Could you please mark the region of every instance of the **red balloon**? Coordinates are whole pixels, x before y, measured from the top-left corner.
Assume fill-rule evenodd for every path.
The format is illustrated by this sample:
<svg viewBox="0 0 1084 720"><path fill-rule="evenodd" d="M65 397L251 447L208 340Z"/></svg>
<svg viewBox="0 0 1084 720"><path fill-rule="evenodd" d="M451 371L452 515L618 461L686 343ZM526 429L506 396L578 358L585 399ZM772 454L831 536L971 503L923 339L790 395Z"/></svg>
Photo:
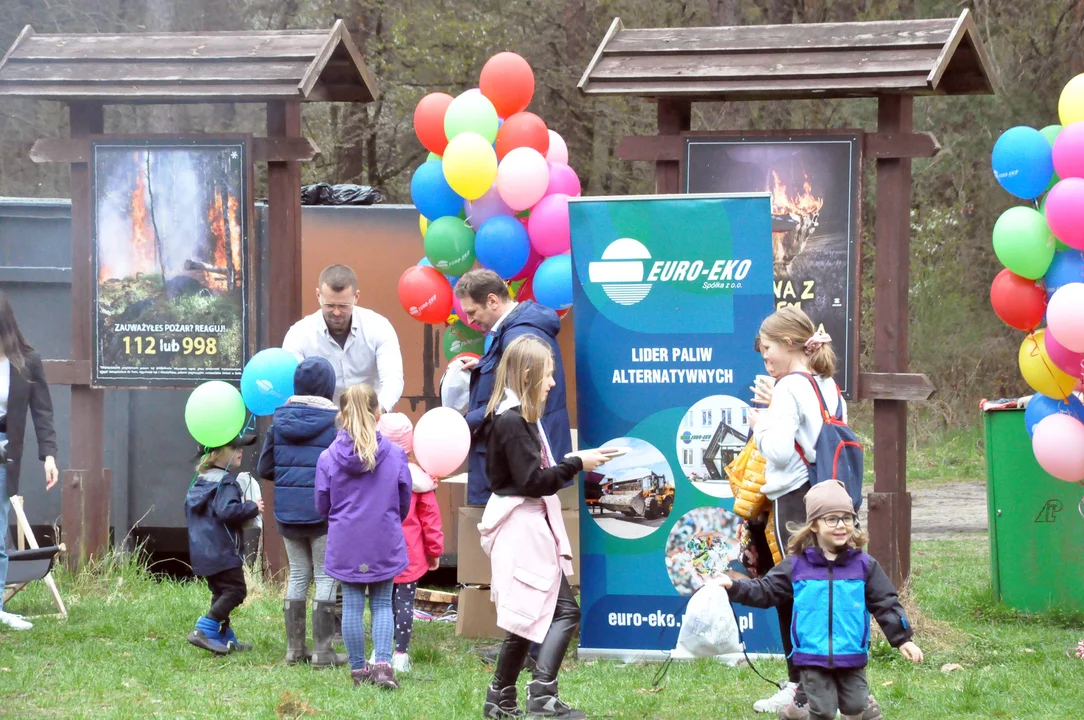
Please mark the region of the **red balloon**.
<svg viewBox="0 0 1084 720"><path fill-rule="evenodd" d="M527 112L519 112L507 118L501 126L497 134L495 147L498 160L502 159L511 150L520 147L531 147L544 156L549 148L549 134L548 129L543 120L533 113Z"/></svg>
<svg viewBox="0 0 1084 720"><path fill-rule="evenodd" d="M532 275L525 280L516 295L515 301L519 302L523 302L528 300L535 301L533 286L533 270Z"/></svg>
<svg viewBox="0 0 1084 720"><path fill-rule="evenodd" d="M990 293L991 303L996 314L1009 326L1022 331L1028 332L1033 330L1041 324L1045 315L1047 303L1047 295L1043 282L1025 279L1004 268L995 278L992 284Z"/></svg>
<svg viewBox="0 0 1084 720"><path fill-rule="evenodd" d="M399 299L404 309L415 319L428 324L440 324L445 322L452 310L453 291L446 277L435 268L427 266L411 266L401 275L398 285Z"/></svg>
<svg viewBox="0 0 1084 720"><path fill-rule="evenodd" d="M517 54L508 51L496 54L486 62L480 74L479 89L492 102L500 118L509 118L513 115L526 109L532 99L535 86L533 71L527 61Z"/></svg>
<svg viewBox="0 0 1084 720"><path fill-rule="evenodd" d="M428 94L419 101L414 114L414 126L417 137L426 148L437 155L442 156L448 143L444 128L444 120L447 109L454 98L450 95L438 92Z"/></svg>
<svg viewBox="0 0 1084 720"><path fill-rule="evenodd" d="M571 310L571 308L566 308L562 310L557 310L556 312L559 318L563 319Z"/></svg>
<svg viewBox="0 0 1084 720"><path fill-rule="evenodd" d="M509 280L514 281L525 280L533 276L534 272L545 258L531 247L529 257L527 262L523 269L515 276ZM528 227L527 218L522 218L521 221L525 228Z"/></svg>

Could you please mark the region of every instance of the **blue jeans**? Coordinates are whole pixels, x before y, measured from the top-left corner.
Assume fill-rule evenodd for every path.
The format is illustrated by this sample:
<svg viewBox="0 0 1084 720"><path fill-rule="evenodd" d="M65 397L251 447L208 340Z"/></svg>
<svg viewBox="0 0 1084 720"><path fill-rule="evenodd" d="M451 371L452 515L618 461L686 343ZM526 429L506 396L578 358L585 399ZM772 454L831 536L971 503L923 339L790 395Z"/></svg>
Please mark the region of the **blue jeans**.
<svg viewBox="0 0 1084 720"><path fill-rule="evenodd" d="M8 522L10 503L6 485L7 475L7 463L0 463L0 611L3 611L3 592L7 578L9 561L7 553L7 546ZM6 441L8 436L0 431L0 441Z"/></svg>
<svg viewBox="0 0 1084 720"><path fill-rule="evenodd" d="M351 670L363 669L367 664L365 649L364 614L366 590L368 590L370 611L372 618L372 634L376 663L390 663L393 650L394 625L392 599L394 578L382 582L366 584L341 582L344 606L342 632Z"/></svg>

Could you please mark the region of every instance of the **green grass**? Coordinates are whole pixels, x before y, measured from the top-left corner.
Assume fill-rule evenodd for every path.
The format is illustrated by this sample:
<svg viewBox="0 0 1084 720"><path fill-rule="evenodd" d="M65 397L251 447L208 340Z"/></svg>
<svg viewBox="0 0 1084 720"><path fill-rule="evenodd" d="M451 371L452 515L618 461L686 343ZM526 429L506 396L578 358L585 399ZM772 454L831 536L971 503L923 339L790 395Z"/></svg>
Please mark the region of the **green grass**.
<svg viewBox="0 0 1084 720"><path fill-rule="evenodd" d="M921 442L911 442L908 447L907 474L909 489L923 489L960 481L985 482L985 446L982 425L950 430L930 436ZM872 489L874 482L874 460L875 450L872 435L866 432L869 428L862 426L856 428L864 448L864 485Z"/></svg>
<svg viewBox="0 0 1084 720"><path fill-rule="evenodd" d="M283 634L278 589L261 585L251 589L249 600L235 613L234 628L257 647L254 652L217 659L188 645L184 638L209 599L204 585L193 582L158 582L132 563L120 563L104 572L57 577L71 612L70 620L39 619L33 631L0 633L0 715L6 718L429 718L478 718L489 671L471 652L475 643L457 638L450 624L418 624L412 653L416 670L403 678L401 691L354 690L344 669L320 671L282 664ZM1084 616L1060 614L1041 616L1022 615L997 605L990 594L987 544L984 540L917 542L914 555L913 599L920 609L918 642L928 654L924 665L912 666L881 640L875 645L869 673L871 686L889 718L916 720L951 718L1063 718L1080 716L1080 680L1084 664L1063 654L1084 635ZM673 664L661 692L649 692L658 666L569 661L562 675L562 694L596 718L752 718L751 703L770 689L748 669L730 669L710 661ZM11 601L8 610L24 613L51 612L49 599L39 583ZM758 664L768 677L781 677L784 671L779 661ZM944 663L959 663L965 669L945 675L939 670Z"/></svg>

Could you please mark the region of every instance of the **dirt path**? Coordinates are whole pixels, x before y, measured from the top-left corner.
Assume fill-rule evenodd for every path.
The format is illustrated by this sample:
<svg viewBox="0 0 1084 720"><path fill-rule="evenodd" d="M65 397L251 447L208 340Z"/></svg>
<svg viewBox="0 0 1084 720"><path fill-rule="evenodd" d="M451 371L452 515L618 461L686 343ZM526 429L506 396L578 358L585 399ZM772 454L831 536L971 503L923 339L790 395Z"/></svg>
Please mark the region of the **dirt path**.
<svg viewBox="0 0 1084 720"><path fill-rule="evenodd" d="M912 490L912 531L914 540L943 539L954 536L987 533L988 525L986 486L981 482L958 482L922 489ZM861 514L865 525L867 511L864 503Z"/></svg>

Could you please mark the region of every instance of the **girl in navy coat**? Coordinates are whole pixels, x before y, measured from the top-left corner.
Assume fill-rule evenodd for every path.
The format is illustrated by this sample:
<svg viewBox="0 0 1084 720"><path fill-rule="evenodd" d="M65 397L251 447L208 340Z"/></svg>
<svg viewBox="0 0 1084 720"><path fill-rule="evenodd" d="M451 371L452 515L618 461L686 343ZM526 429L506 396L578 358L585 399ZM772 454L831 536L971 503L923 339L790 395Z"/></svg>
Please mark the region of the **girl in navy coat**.
<svg viewBox="0 0 1084 720"><path fill-rule="evenodd" d="M314 488L317 462L321 454L335 440L337 408L332 401L336 380L334 368L326 358L310 357L299 363L294 376L294 396L274 413L273 422L266 435L257 470L261 478L274 481L274 515L284 541L289 565L289 577L284 603L284 615L287 638L286 662L292 664L310 659L315 668L346 664L347 656L334 652L333 641L335 630L335 580L325 573L324 566L328 528L327 520L316 511ZM315 578L316 584L313 611L313 652L310 658L306 648L306 603L308 588Z"/></svg>

